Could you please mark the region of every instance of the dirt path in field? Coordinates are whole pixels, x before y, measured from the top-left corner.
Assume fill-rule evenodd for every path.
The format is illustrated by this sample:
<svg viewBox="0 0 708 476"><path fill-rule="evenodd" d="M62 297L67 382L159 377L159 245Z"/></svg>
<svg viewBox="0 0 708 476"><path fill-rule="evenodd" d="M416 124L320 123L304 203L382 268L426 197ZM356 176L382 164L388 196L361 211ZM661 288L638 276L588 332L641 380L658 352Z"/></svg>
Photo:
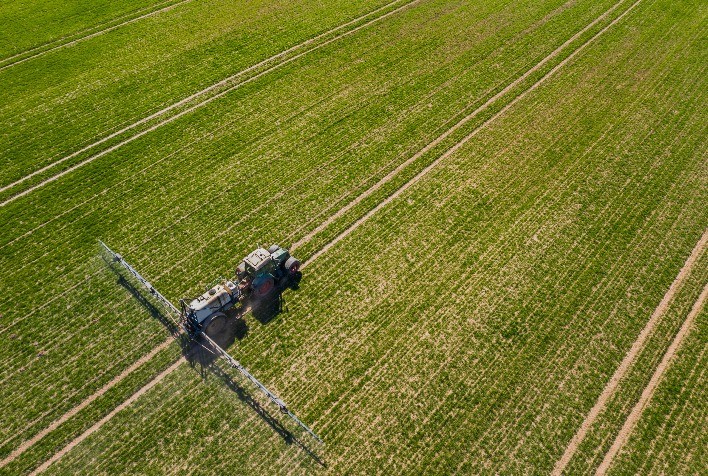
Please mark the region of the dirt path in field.
<svg viewBox="0 0 708 476"><path fill-rule="evenodd" d="M705 231L681 269L665 295L651 316L649 320L605 387L592 408L585 418L577 432L571 440L564 453L557 462L551 474L555 476L561 475L584 439L600 413L604 410L608 402L615 392L620 382L626 375L631 365L644 347L649 337L659 320L666 312L670 304L686 278L701 255L705 251L708 240L708 231Z"/></svg>
<svg viewBox="0 0 708 476"><path fill-rule="evenodd" d="M551 69L531 86L516 97L505 106L457 143L417 175L348 228L328 243L303 263L303 268L308 265L366 221L376 212L392 201L447 157L453 153L489 123L504 113L527 94L536 88L559 69L569 62L588 45L618 22L642 1L636 0L628 9L582 44L567 57ZM413 157L417 158L425 152L439 143L502 95L507 92L560 53L561 50L593 26L604 19L626 1L621 0L573 36L536 65L484 104L426 147ZM181 358L98 422L35 470L32 474L40 473L97 430L117 413L131 404L140 396L153 387L166 376L178 368L185 358ZM345 33L349 34L415 3L420 0L415 0ZM368 196L396 175L405 165L397 168L378 183L364 193ZM339 212L334 216L340 216L364 198L360 197L355 198L356 203L347 205L344 212ZM308 53L311 49L292 58L289 61ZM296 244L301 245L308 240L302 239ZM312 238L316 233L309 233L308 239ZM404 164L409 164L415 159L411 158ZM327 41L333 42L342 36ZM207 100L213 100L216 96ZM331 223L331 219L325 223ZM324 46L325 43L316 47Z"/></svg>
<svg viewBox="0 0 708 476"><path fill-rule="evenodd" d="M351 233L381 209L394 200L433 169L441 162L458 150L486 126L504 113L575 57L591 43L619 21L638 5L643 0L637 0L625 11L597 33L583 43L568 56L545 74L527 89L522 92L500 110L485 121L403 185L337 236L312 255L309 261L313 261ZM395 169L370 188L356 198L292 246L292 250L311 240L314 236L395 177L405 168L441 142L527 78L542 67L549 61L560 54L562 50L599 22L604 19L622 4L625 0L621 0L578 32L520 77L491 98Z"/></svg>
<svg viewBox="0 0 708 476"><path fill-rule="evenodd" d="M28 440L24 442L7 456L4 460L0 461L0 469L13 461L33 445L85 408L112 388L134 371L150 360L158 353L169 346L172 341L172 337L150 351L149 353L142 357L85 400L53 422L47 427Z"/></svg>
<svg viewBox="0 0 708 476"><path fill-rule="evenodd" d="M98 430L116 414L129 406L137 399L156 385L165 377L170 374L180 366L185 360L183 356L178 360L148 383L148 384L141 388L113 410L78 437L72 441L31 473L31 475L35 475L44 471L52 464L61 458L68 452Z"/></svg>
<svg viewBox="0 0 708 476"><path fill-rule="evenodd" d="M83 41L102 35L119 28L136 22L149 17L172 10L178 6L193 0L182 0L161 8L130 19L123 22L66 42L28 56L0 67L0 71L4 70L44 55L63 48L69 47ZM16 58L45 47L51 44L60 42L64 39L60 39L53 42L47 43L14 55L10 57L0 60L0 63L4 63ZM110 21L115 21L129 16L132 14L127 14ZM161 2L151 7L162 5L167 2Z"/></svg>
<svg viewBox="0 0 708 476"><path fill-rule="evenodd" d="M175 103L121 129L60 159L30 173L22 178L11 183L0 187L0 192L10 189L33 177L57 166L118 136L167 113L222 87L227 88L214 95L206 98L173 115L159 121L155 124L116 144L16 194L0 203L0 207L5 206L13 201L38 189L153 131L197 109L206 105L230 92L243 86L312 52L350 35L416 4L422 0L412 0L382 15L375 17L356 27L342 33L271 66L253 76L229 86L228 84L246 74L282 57L339 31L398 3L403 0L395 0L390 3L283 51L222 80Z"/></svg>
<svg viewBox="0 0 708 476"><path fill-rule="evenodd" d="M633 408L611 447L606 454L602 462L595 473L599 476L606 474L614 458L626 442L634 428L648 402L651 400L662 377L674 358L683 341L694 325L697 317L703 308L705 302L708 297L708 282L704 287L698 299L694 304L691 310L678 333L675 337L659 365L656 369L649 383L643 392L639 400Z"/></svg>

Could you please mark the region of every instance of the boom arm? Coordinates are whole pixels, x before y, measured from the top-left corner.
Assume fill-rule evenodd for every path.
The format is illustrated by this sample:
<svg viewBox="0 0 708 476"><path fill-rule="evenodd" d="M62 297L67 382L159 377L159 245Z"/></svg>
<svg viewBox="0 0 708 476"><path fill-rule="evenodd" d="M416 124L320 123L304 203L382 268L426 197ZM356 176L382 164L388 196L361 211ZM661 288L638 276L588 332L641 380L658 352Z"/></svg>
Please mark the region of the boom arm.
<svg viewBox="0 0 708 476"><path fill-rule="evenodd" d="M195 341L207 350L221 357L228 362L231 367L236 369L250 381L272 402L279 407L280 411L288 416L296 423L318 441L323 442L314 432L291 412L283 401L266 387L258 380L241 364L217 344L205 333L201 333L198 337L203 338L209 345L207 346L195 338ZM99 240L100 244L103 248L111 257L112 261L118 263L130 273L139 282L149 291L151 295L163 305L170 315L180 317L181 313L175 306L156 289L141 275L119 254L110 249L106 244ZM183 321L180 321L182 331L190 335L189 330L184 327Z"/></svg>

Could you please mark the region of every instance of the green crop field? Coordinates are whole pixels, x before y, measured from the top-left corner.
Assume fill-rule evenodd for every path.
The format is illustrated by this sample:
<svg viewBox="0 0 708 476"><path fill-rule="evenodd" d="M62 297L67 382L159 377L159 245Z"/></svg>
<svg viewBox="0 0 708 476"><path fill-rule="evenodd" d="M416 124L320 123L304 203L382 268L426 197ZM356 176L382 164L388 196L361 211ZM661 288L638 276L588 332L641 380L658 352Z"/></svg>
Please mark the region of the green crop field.
<svg viewBox="0 0 708 476"><path fill-rule="evenodd" d="M701 1L637 0L421 0L289 1L161 0L43 2L33 1L0 4L0 329L0 474L700 474L706 471L706 287L708 283L708 48L708 5ZM259 245L281 244L303 261L301 282L267 303L250 303L242 320L231 319L228 350L323 439L320 443L286 417L234 368L185 347L169 333L169 315L148 292L103 259L98 239L120 253L172 302L198 295L220 276L231 276L240 259Z"/></svg>

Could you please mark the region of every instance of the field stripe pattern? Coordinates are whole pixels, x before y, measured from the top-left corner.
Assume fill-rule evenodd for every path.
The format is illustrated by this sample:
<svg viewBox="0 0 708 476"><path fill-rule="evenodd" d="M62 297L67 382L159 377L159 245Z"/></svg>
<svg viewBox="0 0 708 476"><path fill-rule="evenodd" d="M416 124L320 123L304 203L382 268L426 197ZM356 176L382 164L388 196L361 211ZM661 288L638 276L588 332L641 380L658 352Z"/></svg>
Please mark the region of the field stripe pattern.
<svg viewBox="0 0 708 476"><path fill-rule="evenodd" d="M190 96L170 105L79 150L0 188L0 193L11 189L29 179L95 148L104 143L153 120L158 119L157 123L60 172L13 195L0 203L0 207L26 195L99 158L197 109L206 105L230 92L263 76L309 53L369 26L419 2L421 0L413 0L338 35L270 66L270 63L345 28L380 12L395 4L399 3L403 0L395 0L390 3L369 13L303 42L243 70ZM231 84L245 74L254 71L265 66L264 70L239 82ZM174 110L186 106L186 108L164 119L160 117ZM199 98L216 90L217 92L203 100ZM194 104L189 104L195 100L200 100Z"/></svg>
<svg viewBox="0 0 708 476"><path fill-rule="evenodd" d="M119 28L136 22L171 10L179 6L193 0L170 0L157 3L157 4L142 10L136 11L117 18L103 25L99 25L90 29L47 43L13 55L0 60L0 71L10 68L17 65L60 49L72 46L78 43L110 32ZM146 13L142 13L146 10L150 10ZM120 23L114 24L116 21L120 21Z"/></svg>
<svg viewBox="0 0 708 476"><path fill-rule="evenodd" d="M477 8L462 1L430 0L299 60L136 140L0 209L0 217L12 219L12 228L0 232L0 260L6 292L0 300L0 353L8 363L0 372L1 428L0 457L9 473L82 473L142 473L152 466L161 470L306 474L314 472L491 473L549 472L663 300L706 227L703 111L705 83L701 65L700 40L706 9L695 4L669 4L668 0L511 2L495 0ZM171 299L195 293L257 242L288 244L306 264L302 286L285 294L281 310L254 309L244 323L246 336L233 353L287 402L328 444L312 448L222 370L172 365L170 346L136 367L165 337L153 305L128 284L117 285L91 244L97 236L119 250ZM704 268L686 277L565 471L595 470L703 288ZM135 24L122 33L95 39L98 45L146 27ZM57 53L56 58L92 53L84 46ZM626 448L637 448L634 435L616 458L627 469ZM84 159L77 157L48 172L59 173ZM22 183L31 187L50 177L45 172ZM195 2L183 14L199 18L201 8ZM642 472L656 472L657 457L644 464ZM687 436L693 424L681 426L682 441L697 441ZM692 370L690 393L703 374ZM693 331L682 347L696 350ZM40 154L23 162L46 165ZM653 413L662 390L647 403ZM184 441L201 440L187 452ZM31 291L44 282L44 296ZM62 150L70 140L45 150ZM54 333L40 331L51 321Z"/></svg>
<svg viewBox="0 0 708 476"><path fill-rule="evenodd" d="M624 379L632 364L645 345L655 327L666 311L694 265L705 251L708 240L708 232L705 232L698 242L668 290L640 333L630 349L598 398L595 404L586 416L577 432L569 444L560 460L556 464L553 471L554 475L561 475L598 416L602 412L619 385L622 379Z"/></svg>
<svg viewBox="0 0 708 476"><path fill-rule="evenodd" d="M475 116L482 110L497 100L557 55L577 38L613 12L623 2L618 2L569 39L520 77L508 85L472 113L464 118L426 147L396 169L373 187L348 204L322 226L317 228L297 242L292 246L293 250L309 240L327 225L343 214L390 179L400 170L418 158L451 134ZM377 211L403 192L406 188L414 183L435 166L443 159L451 154L474 135L480 129L475 129L472 135L468 135L459 143L430 165L420 174L370 212L308 259L303 262L303 269L328 249L349 234ZM504 112L528 91L532 90L542 81L565 64L588 44L614 24L639 3L638 0L611 23L576 49L572 53L523 93L515 98L499 112L490 118L484 125ZM68 446L74 447L98 428L93 426L92 429L83 434ZM146 387L152 387L167 374L177 369L176 365L160 374L159 379L151 381ZM103 419L101 425L109 420ZM168 341L160 346L162 348ZM66 452L62 450L61 455Z"/></svg>
<svg viewBox="0 0 708 476"><path fill-rule="evenodd" d="M647 404L653 396L665 372L671 363L685 338L695 324L697 317L702 310L708 297L708 282L691 310L682 326L663 358L652 377L649 384L645 389L640 398L627 419L614 442L596 472L597 475L606 475L615 457L629 437Z"/></svg>

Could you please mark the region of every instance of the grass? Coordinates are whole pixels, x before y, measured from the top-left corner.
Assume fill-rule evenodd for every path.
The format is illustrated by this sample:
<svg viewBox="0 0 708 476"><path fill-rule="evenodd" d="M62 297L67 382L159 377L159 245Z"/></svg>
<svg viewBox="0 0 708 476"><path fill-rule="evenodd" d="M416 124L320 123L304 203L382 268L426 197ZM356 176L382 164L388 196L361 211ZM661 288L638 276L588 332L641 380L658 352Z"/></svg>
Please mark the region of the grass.
<svg viewBox="0 0 708 476"><path fill-rule="evenodd" d="M705 24L705 7L644 1L628 17L404 193L306 268L299 291L287 293L287 311L265 326L249 318L249 332L233 351L327 441L326 447L312 447L332 472L549 472L706 226L704 79L695 66L706 59L697 38ZM172 300L198 292L201 285L227 270L257 242L295 242L594 19L614 2L488 2L482 5L427 0L308 54L0 209L0 220L13 224L0 232L2 311L0 398L4 405L0 451L3 455L82 400L166 337L164 333L97 258L96 237L122 252ZM299 446L288 442L223 382L184 365L52 467L49 472L140 473L158 470L190 472L310 472L322 466ZM135 91L121 80L58 109L62 88L40 109L41 83L4 111L32 110L25 127L4 137L17 171L27 170L164 105L327 27L308 10L269 52L263 39L248 38L253 50L231 67L225 53L221 65L181 79L178 61L154 62L157 49L171 55L176 40L203 62L209 57L199 33L160 40L176 20L168 15L129 26L134 29L29 63L51 77L60 58L103 62L112 69L138 58L147 69L130 80L140 82L173 68L176 74ZM577 41L547 67L296 251L306 259L519 93L630 5L626 1L612 16ZM19 472L37 466L165 365L159 359L106 400L60 428L7 468ZM332 26L381 4L352 5L350 10L327 6ZM158 38L143 52L129 41L141 27ZM289 23L254 14L244 32ZM92 84L90 77L67 70L66 88ZM117 41L126 45L110 58L96 53ZM190 4L179 15L208 15L207 10ZM232 41L233 23L222 32L224 42ZM89 115L90 98L102 109ZM621 410L610 424L621 426ZM45 293L32 293L41 280Z"/></svg>

